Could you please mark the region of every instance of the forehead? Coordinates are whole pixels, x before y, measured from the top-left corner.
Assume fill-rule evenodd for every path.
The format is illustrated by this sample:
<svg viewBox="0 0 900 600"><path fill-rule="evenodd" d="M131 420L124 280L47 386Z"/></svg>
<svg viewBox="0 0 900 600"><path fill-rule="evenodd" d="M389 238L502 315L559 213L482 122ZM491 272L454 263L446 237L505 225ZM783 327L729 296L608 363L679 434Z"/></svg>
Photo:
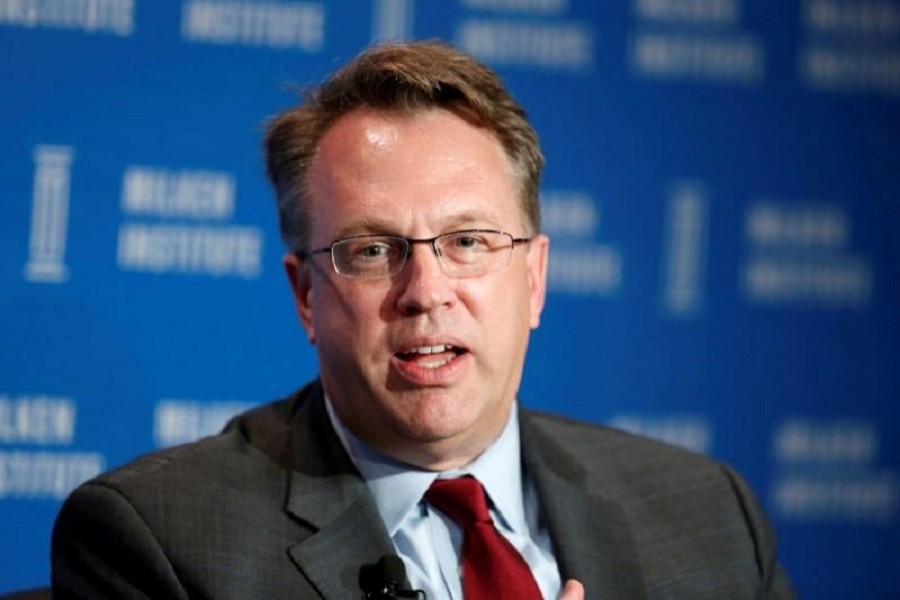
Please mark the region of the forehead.
<svg viewBox="0 0 900 600"><path fill-rule="evenodd" d="M522 219L512 166L500 143L490 131L472 124L452 112L442 109L432 109L412 114L403 114L361 109L344 116L323 136L310 171L311 208L315 229L346 229L356 223L365 223L357 228L365 232L373 222L385 221L400 227L420 225L443 228L442 220L473 220L496 221L495 226L518 227Z"/></svg>

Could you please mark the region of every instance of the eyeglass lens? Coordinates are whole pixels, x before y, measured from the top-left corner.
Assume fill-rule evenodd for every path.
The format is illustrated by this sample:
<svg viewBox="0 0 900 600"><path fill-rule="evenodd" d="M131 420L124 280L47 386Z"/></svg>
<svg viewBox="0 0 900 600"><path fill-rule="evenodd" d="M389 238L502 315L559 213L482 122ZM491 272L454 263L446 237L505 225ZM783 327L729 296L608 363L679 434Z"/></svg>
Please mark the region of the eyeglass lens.
<svg viewBox="0 0 900 600"><path fill-rule="evenodd" d="M361 236L337 241L332 246L332 256L335 269L340 274L352 277L374 278L395 275L402 269L414 243L431 245L445 274L457 277L469 277L481 275L504 266L509 262L514 244L511 234L493 231L460 231L441 235L431 240L413 240L396 236Z"/></svg>

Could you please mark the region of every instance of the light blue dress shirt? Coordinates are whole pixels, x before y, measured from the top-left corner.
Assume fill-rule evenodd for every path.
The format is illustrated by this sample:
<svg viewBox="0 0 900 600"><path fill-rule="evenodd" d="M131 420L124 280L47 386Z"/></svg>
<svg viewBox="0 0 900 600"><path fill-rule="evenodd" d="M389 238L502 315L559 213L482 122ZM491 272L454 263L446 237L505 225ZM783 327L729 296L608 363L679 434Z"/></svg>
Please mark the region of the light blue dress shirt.
<svg viewBox="0 0 900 600"><path fill-rule="evenodd" d="M326 397L326 407L333 426L355 465L366 481L398 554L404 561L412 588L426 591L428 600L464 600L459 570L462 539L462 530L455 522L430 506L422 497L435 479L472 475L482 483L489 497L491 515L499 531L517 549L531 569L545 599L557 599L561 586L561 579L547 528L539 519L539 505L535 487L522 472L521 462L518 413L514 405L506 425L499 438L473 462L462 469L439 473L425 470L397 461L374 450L355 437L343 424L334 411L330 401Z"/></svg>

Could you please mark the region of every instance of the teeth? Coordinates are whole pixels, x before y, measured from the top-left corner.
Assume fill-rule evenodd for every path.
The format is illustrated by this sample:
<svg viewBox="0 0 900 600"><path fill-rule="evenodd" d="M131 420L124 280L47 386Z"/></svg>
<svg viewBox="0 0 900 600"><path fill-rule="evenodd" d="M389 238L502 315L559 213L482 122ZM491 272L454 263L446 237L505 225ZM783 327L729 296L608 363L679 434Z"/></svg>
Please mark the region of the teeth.
<svg viewBox="0 0 900 600"><path fill-rule="evenodd" d="M435 369L444 365L450 362L450 359L443 359L445 360L433 361L424 361L418 364L421 366L432 369Z"/></svg>
<svg viewBox="0 0 900 600"><path fill-rule="evenodd" d="M439 353L451 350L453 346L447 345L435 345L433 346L426 346L414 348L409 351L410 354L421 354L426 355Z"/></svg>

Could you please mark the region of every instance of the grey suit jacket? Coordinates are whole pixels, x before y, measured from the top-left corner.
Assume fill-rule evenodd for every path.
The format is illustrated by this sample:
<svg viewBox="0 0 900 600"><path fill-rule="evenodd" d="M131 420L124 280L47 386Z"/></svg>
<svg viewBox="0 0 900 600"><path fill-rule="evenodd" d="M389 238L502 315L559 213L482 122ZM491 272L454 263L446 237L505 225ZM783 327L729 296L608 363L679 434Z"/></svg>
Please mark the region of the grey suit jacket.
<svg viewBox="0 0 900 600"><path fill-rule="evenodd" d="M64 504L53 530L52 580L55 599L86 598L359 599L358 568L394 551L371 496L329 424L319 383L313 383L289 398L258 408L234 420L221 435L144 457L80 486ZM613 430L523 411L520 415L523 465L535 482L563 577L580 579L590 598L781 598L793 595L785 574L776 562L774 537L750 491L734 472L704 457Z"/></svg>

